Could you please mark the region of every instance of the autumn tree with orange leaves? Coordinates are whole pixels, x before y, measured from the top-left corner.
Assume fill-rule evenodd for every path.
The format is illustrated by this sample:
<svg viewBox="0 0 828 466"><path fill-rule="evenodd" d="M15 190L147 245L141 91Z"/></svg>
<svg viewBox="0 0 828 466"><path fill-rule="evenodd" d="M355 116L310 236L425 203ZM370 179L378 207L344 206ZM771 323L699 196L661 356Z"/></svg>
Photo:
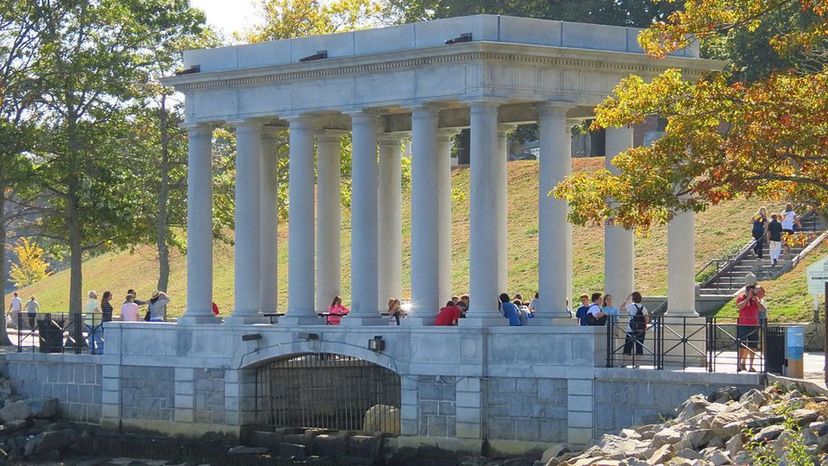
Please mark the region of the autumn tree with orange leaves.
<svg viewBox="0 0 828 466"><path fill-rule="evenodd" d="M597 107L593 129L641 124L648 115L657 115L668 120L664 135L649 147L633 147L612 159L621 172L616 176L607 171L574 174L556 187L552 194L570 203L570 220L576 224L607 221L641 230L668 221L677 211L698 211L738 196L758 196L791 201L826 215L828 208L828 0L686 0L684 8L646 30L639 36L639 42L649 55L659 58L688 45L690 40L700 40L704 49L713 51L730 41L736 61L722 71L708 74L694 81L687 81L678 70L669 70L648 82L637 76L626 77L615 89L613 94ZM752 41L758 55L774 57L739 63L744 47L733 41ZM763 73L747 72L748 64L758 69L775 60L780 65Z"/></svg>

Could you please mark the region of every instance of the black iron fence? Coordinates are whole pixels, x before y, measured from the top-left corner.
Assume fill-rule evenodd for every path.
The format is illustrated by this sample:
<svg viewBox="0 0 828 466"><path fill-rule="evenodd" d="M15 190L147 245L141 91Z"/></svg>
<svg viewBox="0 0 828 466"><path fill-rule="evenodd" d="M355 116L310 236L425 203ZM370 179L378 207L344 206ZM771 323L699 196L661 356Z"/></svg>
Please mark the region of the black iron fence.
<svg viewBox="0 0 828 466"><path fill-rule="evenodd" d="M607 348L606 367L623 367L661 369L697 369L709 372L766 372L775 368L777 363L784 362L784 332L774 327L769 329L766 322L762 319L758 326L736 325L732 322L721 323L714 317L683 317L663 315L652 315L647 323L631 322L625 317L613 316L607 321L606 344Z"/></svg>
<svg viewBox="0 0 828 466"><path fill-rule="evenodd" d="M13 323L16 328L18 352L28 351L46 353L81 353L102 354L104 350L104 322L102 314L62 313L42 313L34 314L18 313Z"/></svg>

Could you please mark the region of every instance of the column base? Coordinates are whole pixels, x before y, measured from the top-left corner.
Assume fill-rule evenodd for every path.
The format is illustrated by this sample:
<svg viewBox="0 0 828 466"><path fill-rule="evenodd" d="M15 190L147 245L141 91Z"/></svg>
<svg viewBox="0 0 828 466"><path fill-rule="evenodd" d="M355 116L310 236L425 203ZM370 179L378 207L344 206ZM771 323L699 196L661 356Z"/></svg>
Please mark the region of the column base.
<svg viewBox="0 0 828 466"><path fill-rule="evenodd" d="M278 326L287 326L294 327L308 325L326 325L326 322L324 318L316 316L310 316L292 317L289 312L285 317L278 318Z"/></svg>
<svg viewBox="0 0 828 466"><path fill-rule="evenodd" d="M264 324L270 324L270 319L261 315L244 315L238 316L234 314L224 320L224 324L231 325L241 325Z"/></svg>
<svg viewBox="0 0 828 466"><path fill-rule="evenodd" d="M178 324L222 324L222 318L214 315L213 316L212 312L208 315L188 315L186 314L177 320Z"/></svg>
<svg viewBox="0 0 828 466"><path fill-rule="evenodd" d="M468 318L458 319L458 326L476 328L488 327L503 326L509 326L509 321L505 318L501 316L488 316L486 317Z"/></svg>
<svg viewBox="0 0 828 466"><path fill-rule="evenodd" d="M663 315L666 317L678 317L695 318L699 318L700 316L697 311L693 310L672 310L668 309L668 311Z"/></svg>
<svg viewBox="0 0 828 466"><path fill-rule="evenodd" d="M407 317L401 320L401 326L433 326L434 318L418 317ZM462 318L458 320L463 320Z"/></svg>
<svg viewBox="0 0 828 466"><path fill-rule="evenodd" d="M388 319L382 317L382 316L371 317L367 317L349 316L351 315L343 317L340 323L341 326L346 326L350 327L357 326L388 326Z"/></svg>
<svg viewBox="0 0 828 466"><path fill-rule="evenodd" d="M578 325L578 321L572 318L566 313L555 313L555 315L542 317L538 316L527 320L527 326L574 326Z"/></svg>

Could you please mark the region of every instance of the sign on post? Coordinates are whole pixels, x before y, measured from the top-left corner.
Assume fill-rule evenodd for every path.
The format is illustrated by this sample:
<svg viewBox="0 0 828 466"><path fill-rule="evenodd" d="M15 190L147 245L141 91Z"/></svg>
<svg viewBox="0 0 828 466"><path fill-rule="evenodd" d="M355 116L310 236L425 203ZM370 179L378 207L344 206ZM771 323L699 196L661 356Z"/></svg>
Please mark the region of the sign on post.
<svg viewBox="0 0 828 466"><path fill-rule="evenodd" d="M813 295L816 300L817 295L822 295L824 292L825 283L828 282L828 255L815 262L806 268L808 292Z"/></svg>

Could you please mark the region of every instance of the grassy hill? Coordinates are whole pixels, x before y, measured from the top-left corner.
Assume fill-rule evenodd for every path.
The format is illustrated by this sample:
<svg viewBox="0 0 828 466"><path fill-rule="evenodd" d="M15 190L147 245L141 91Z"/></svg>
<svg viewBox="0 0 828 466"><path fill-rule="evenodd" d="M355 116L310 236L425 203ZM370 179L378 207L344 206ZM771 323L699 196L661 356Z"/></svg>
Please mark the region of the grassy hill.
<svg viewBox="0 0 828 466"><path fill-rule="evenodd" d="M525 297L535 292L537 285L537 242L538 226L537 211L538 165L532 161L517 161L508 163L508 193L509 291L522 293ZM84 262L84 290L109 291L114 293L116 302L122 298L128 288L135 288L141 298L148 297L156 285L157 277L156 253L152 247L142 246L130 251L107 253ZM714 207L696 217L696 266L697 270L710 259L722 257L748 240L750 235L748 220L757 207L753 200L736 200ZM601 291L603 284L603 231L600 226L574 227L573 238L574 293ZM452 285L455 293L460 294L468 290L469 200L469 171L465 169L454 170L452 178L453 188L466 196L456 196L452 208L454 222L452 226ZM666 293L666 226L654 228L648 236L635 238L637 287L646 295ZM43 310L58 312L67 309L69 271L62 271L20 291L24 300L35 294ZM233 251L230 245L216 243L214 249L214 299L224 314L231 309L233 284ZM176 315L182 314L186 292L186 259L175 252L171 260L172 272L168 292L172 298L170 313ZM403 298L410 295L410 212L409 193L403 193ZM350 213L343 211L342 244L342 290L345 303L350 302ZM284 309L287 302L287 225L284 221L279 228L279 266L278 281L280 309ZM603 165L603 158L574 159L574 170L592 170Z"/></svg>

